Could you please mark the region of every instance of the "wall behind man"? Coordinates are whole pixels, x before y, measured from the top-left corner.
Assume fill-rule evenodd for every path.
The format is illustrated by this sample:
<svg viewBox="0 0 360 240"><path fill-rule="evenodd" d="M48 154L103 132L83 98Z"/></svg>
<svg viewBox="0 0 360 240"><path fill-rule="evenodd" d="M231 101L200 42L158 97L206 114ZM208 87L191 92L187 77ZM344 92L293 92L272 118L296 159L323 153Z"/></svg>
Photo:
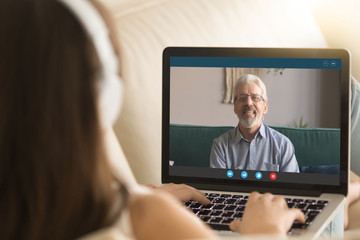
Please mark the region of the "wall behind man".
<svg viewBox="0 0 360 240"><path fill-rule="evenodd" d="M170 122L180 124L206 125L211 126L235 126L237 122L237 118L233 111L233 106L230 104L223 104L222 102L225 90L225 68L210 68L192 67L190 68L176 67L171 69L170 94Z"/></svg>
<svg viewBox="0 0 360 240"><path fill-rule="evenodd" d="M307 123L307 127L339 128L340 124L340 107L339 103L340 97L339 70L299 69L286 69L278 71L274 69L262 69L260 72L260 77L264 82L267 87L269 102L269 110L265 117L265 124L276 126L299 126L301 118L304 124ZM236 126L238 121L237 117L234 112L232 104L226 104L222 103L225 89L225 72L224 68L195 68L174 67L171 69L170 92L170 123L215 126Z"/></svg>

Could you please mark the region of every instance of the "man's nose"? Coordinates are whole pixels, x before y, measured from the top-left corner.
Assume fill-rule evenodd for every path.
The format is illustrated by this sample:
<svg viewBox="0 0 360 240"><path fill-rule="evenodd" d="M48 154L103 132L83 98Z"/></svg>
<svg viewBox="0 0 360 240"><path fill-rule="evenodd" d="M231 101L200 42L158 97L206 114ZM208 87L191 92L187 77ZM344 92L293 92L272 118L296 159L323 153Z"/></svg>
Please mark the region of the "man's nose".
<svg viewBox="0 0 360 240"><path fill-rule="evenodd" d="M251 96L247 96L245 103L245 104L250 106L253 105L253 100L252 102Z"/></svg>

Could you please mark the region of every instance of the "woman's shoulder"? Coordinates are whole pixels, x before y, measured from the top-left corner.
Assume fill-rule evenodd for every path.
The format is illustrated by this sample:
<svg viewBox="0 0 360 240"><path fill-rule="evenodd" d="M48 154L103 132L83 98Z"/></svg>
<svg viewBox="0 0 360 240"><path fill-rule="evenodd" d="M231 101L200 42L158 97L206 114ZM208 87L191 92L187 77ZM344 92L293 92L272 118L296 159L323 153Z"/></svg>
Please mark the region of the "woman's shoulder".
<svg viewBox="0 0 360 240"><path fill-rule="evenodd" d="M166 240L170 239L174 240L181 239L213 239L215 238L211 230L194 215L189 211L172 195L164 191L155 191L145 188L138 188L134 191L130 189L130 194L124 208L122 210L116 223L109 227L105 228L80 238L82 240L99 240L105 239L115 240L122 239L129 240L138 239L136 240L149 239Z"/></svg>
<svg viewBox="0 0 360 240"><path fill-rule="evenodd" d="M155 192L150 190L148 191L136 192L130 195L128 202L128 208L131 212L133 214L138 214L136 213L144 214L150 212L154 212L160 209L162 209L169 206L168 205L173 205L173 201L172 197L165 193L161 192Z"/></svg>

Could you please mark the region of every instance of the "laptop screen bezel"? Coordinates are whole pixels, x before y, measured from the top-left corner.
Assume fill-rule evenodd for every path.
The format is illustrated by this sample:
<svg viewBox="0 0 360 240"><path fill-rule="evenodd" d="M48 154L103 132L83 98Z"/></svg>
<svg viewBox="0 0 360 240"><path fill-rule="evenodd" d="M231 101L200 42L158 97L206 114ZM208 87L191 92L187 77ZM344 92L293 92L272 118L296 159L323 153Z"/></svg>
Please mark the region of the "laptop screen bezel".
<svg viewBox="0 0 360 240"><path fill-rule="evenodd" d="M183 183L198 187L206 188L210 190L227 190L248 189L248 191L267 191L276 192L280 190L288 189L289 194L293 193L298 194L300 190L306 194L310 192L325 193L339 193L347 196L349 172L350 138L350 55L348 51L344 49L314 48L235 48L213 47L168 47L163 52L163 85L162 110L162 182L167 183L171 182L178 183ZM287 58L334 58L341 59L341 98L340 163L340 171L339 180L340 184L336 186L332 185L310 184L301 184L273 182L246 181L246 184L234 181L206 178L174 176L169 175L169 144L170 138L169 134L170 120L170 57L230 57Z"/></svg>

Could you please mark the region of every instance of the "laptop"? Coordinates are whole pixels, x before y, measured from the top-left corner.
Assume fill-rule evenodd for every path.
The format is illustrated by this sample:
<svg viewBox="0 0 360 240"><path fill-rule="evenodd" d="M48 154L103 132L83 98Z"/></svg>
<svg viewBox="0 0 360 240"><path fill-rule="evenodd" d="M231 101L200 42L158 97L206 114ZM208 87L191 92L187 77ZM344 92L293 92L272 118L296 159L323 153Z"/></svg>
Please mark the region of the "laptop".
<svg viewBox="0 0 360 240"><path fill-rule="evenodd" d="M197 215L207 224L223 236L232 236L237 233L231 232L227 224L235 219L241 219L250 192L255 191L262 193L268 192L284 196L289 207L299 208L306 215L306 224L294 223L288 235L318 237L342 207L348 190L349 168L349 137L350 53L342 49L253 48L168 47L163 51L163 105L162 128L162 183L184 183L204 191L212 203L206 207L190 200L183 205ZM215 140L228 133L238 134L238 127L239 120L234 112L234 87L238 78L245 74L251 74L261 79L266 86L268 99L268 109L262 123L288 139L293 148L295 167L286 169L278 166L267 167L267 155L258 154L260 150L255 150L255 162L263 161L265 165L258 164L218 165L210 164L214 157ZM250 146L248 150L235 150L239 156L244 152L245 156L240 156L241 161L250 161ZM233 161L230 153L228 161ZM269 152L276 151L270 147Z"/></svg>

